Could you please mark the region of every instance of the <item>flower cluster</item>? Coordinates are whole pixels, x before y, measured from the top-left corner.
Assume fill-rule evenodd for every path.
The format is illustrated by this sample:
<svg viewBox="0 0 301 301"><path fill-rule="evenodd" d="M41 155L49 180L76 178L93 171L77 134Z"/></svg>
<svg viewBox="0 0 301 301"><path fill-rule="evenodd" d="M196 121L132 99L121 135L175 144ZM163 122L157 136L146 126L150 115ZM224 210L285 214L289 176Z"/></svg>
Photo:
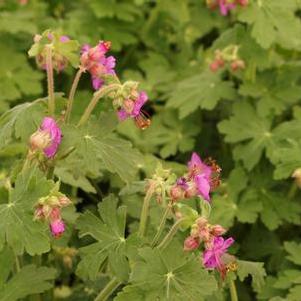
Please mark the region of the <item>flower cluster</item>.
<svg viewBox="0 0 301 301"><path fill-rule="evenodd" d="M214 53L214 59L211 61L210 66L210 70L213 72L217 72L218 70L223 68L227 64L228 64L233 72L240 70L245 68L245 62L241 59L238 56L238 46L236 45L231 45L222 50L222 51L218 49Z"/></svg>
<svg viewBox="0 0 301 301"><path fill-rule="evenodd" d="M229 11L230 11L236 8L237 5L244 7L248 5L249 1L247 0L207 0L207 5L210 9L214 10L218 8L219 8L220 12L220 14L224 16L228 15Z"/></svg>
<svg viewBox="0 0 301 301"><path fill-rule="evenodd" d="M91 75L92 79L92 84L94 89L97 90L101 88L105 82L105 77L108 75L115 75L115 70L114 70L116 63L116 59L112 56L105 56L110 49L112 43L108 42L100 41L95 47L91 47L91 46L87 44L82 47L80 62L81 62L81 68L88 71Z"/></svg>
<svg viewBox="0 0 301 301"><path fill-rule="evenodd" d="M47 31L42 34L43 35L37 34L34 37L34 44L29 52L30 56L35 56L37 65L42 69L47 70L47 48L51 48L52 66L57 72L63 71L67 67L69 60L65 53L61 51L64 46L68 46L69 43L73 43L68 36L58 34L50 31Z"/></svg>
<svg viewBox="0 0 301 301"><path fill-rule="evenodd" d="M217 269L220 273L223 279L225 276L228 268L228 264L225 260L225 256L229 247L234 243L234 239L231 237L225 240L221 237L226 231L222 226L218 225L212 225L208 223L207 219L203 217L199 217L191 227L190 236L187 237L184 243L184 251L190 251L198 249L202 242L205 249L203 253L203 257L202 259L204 266L208 269Z"/></svg>
<svg viewBox="0 0 301 301"><path fill-rule="evenodd" d="M54 119L50 117L45 117L42 122L40 128L36 132L31 135L30 140L30 147L31 153L35 153L38 151L43 152L47 158L52 158L54 157L61 142L62 136L61 130Z"/></svg>
<svg viewBox="0 0 301 301"><path fill-rule="evenodd" d="M200 196L206 200L206 201L210 201L210 192L219 186L220 182L220 175L221 169L214 160L208 159L206 163L203 162L199 156L195 153L193 153L191 159L188 163L188 173L178 179L175 185L171 188L170 192L170 196L174 202L175 201L186 198L190 198L196 196Z"/></svg>
<svg viewBox="0 0 301 301"><path fill-rule="evenodd" d="M61 209L71 204L71 200L64 195L56 190L46 197L40 198L37 204L34 215L35 220L43 220L48 222L52 235L56 238L60 237L64 233L65 229L65 224L61 216Z"/></svg>

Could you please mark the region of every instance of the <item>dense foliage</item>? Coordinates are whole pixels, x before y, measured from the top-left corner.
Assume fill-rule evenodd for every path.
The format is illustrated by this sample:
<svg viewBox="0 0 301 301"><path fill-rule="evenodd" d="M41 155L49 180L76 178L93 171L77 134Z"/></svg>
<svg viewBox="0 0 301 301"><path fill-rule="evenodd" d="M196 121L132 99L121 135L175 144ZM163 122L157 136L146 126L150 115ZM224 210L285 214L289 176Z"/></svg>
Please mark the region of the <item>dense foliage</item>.
<svg viewBox="0 0 301 301"><path fill-rule="evenodd" d="M0 173L0 301L29 300L57 300L174 301L181 300L202 301L242 300L301 301L301 244L300 237L301 211L300 198L301 178L301 41L301 0L52 0L0 0ZM92 48L85 44L97 45L101 48ZM215 158L201 161L196 153L202 158Z"/></svg>

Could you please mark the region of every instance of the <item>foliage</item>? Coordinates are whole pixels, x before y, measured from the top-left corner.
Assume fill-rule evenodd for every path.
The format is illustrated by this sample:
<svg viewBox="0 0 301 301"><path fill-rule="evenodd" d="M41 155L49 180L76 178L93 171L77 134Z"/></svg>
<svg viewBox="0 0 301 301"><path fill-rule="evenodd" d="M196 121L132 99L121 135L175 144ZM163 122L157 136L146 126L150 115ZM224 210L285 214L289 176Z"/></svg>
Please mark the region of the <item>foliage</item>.
<svg viewBox="0 0 301 301"><path fill-rule="evenodd" d="M0 0L0 114L0 301L29 300L36 297L45 300L92 300L111 284L112 294L99 300L196 300L230 301L229 281L236 281L239 300L301 301L300 189L301 185L301 72L300 63L301 45L300 0L249 0L246 6L237 4L226 16L221 15L218 8L209 8L206 0L126 0L82 0L76 1ZM192 224L203 213L210 214L209 222L227 227L235 242L229 253L235 254L237 267L222 280L216 272L204 270L199 252L185 253L182 246ZM111 85L123 84L116 95L112 91L100 99L89 119L81 124L83 114L93 96L89 68L82 74L75 96L70 120L65 116L75 72L81 63L79 45L94 44L101 40L112 41L111 51L116 59L117 80L112 74L105 79ZM222 183L212 196L210 208L197 198L182 201L172 207L161 230L159 224L169 203L168 190L185 169L186 161L195 150L203 158L213 157L222 168ZM42 152L32 154L32 134L37 133L44 117L51 115L45 66L46 47L52 38L55 67L54 78L55 119L63 134L62 141L54 158L46 158ZM131 120L119 122L115 111L120 109L121 100L135 85L139 82L139 91L145 90L150 98L144 109L151 115L151 126L143 131ZM51 237L53 219L50 215L39 216L39 206L58 209L66 227L64 235ZM158 184L149 198L150 208L144 235L140 235L141 210L153 180ZM177 219L175 213L186 218L166 249L158 247ZM56 204L65 195L73 202L68 206ZM158 243L153 244L153 239L160 229ZM35 56L41 71L35 65L34 59L27 57ZM71 40L61 40L61 35L68 35ZM42 33L41 40L36 36L33 44L33 35Z"/></svg>

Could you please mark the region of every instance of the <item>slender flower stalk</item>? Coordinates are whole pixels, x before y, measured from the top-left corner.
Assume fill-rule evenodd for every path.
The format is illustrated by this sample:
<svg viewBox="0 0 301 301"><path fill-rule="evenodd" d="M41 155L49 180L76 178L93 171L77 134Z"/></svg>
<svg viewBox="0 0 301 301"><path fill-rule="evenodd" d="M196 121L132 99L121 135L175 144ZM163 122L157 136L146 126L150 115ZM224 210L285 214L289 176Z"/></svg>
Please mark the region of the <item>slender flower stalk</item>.
<svg viewBox="0 0 301 301"><path fill-rule="evenodd" d="M112 278L99 294L97 296L94 300L95 301L104 301L108 300L108 299L115 290L122 284L116 277Z"/></svg>
<svg viewBox="0 0 301 301"><path fill-rule="evenodd" d="M230 280L229 283L229 287L231 299L231 301L238 301L238 297L236 288L234 280Z"/></svg>
<svg viewBox="0 0 301 301"><path fill-rule="evenodd" d="M159 240L160 236L161 236L164 229L164 227L166 223L166 221L171 209L171 204L169 203L166 208L162 217L161 220L158 230L151 244L151 247L155 247Z"/></svg>
<svg viewBox="0 0 301 301"><path fill-rule="evenodd" d="M92 112L98 103L99 100L103 97L110 93L115 91L116 90L120 87L120 84L111 84L100 89L95 93L91 101L87 107L80 120L77 126L80 126L84 124L89 118Z"/></svg>
<svg viewBox="0 0 301 301"><path fill-rule="evenodd" d="M167 247L167 246L170 242L174 236L177 232L180 226L184 219L180 219L176 221L170 230L158 246L158 249L163 249Z"/></svg>
<svg viewBox="0 0 301 301"><path fill-rule="evenodd" d="M151 185L147 191L146 195L145 196L141 213L140 220L139 228L138 233L140 237L144 237L146 229L147 220L148 218L150 201L152 196L154 192L154 185Z"/></svg>
<svg viewBox="0 0 301 301"><path fill-rule="evenodd" d="M48 107L49 113L52 117L54 115L55 111L55 107L54 88L54 83L53 70L52 53L52 49L51 45L48 45L46 48L46 68L47 76L48 96Z"/></svg>
<svg viewBox="0 0 301 301"><path fill-rule="evenodd" d="M71 87L68 99L67 107L65 117L65 121L67 122L69 121L72 110L74 99L75 94L79 81L81 77L84 72L84 69L80 67L76 74L73 82Z"/></svg>

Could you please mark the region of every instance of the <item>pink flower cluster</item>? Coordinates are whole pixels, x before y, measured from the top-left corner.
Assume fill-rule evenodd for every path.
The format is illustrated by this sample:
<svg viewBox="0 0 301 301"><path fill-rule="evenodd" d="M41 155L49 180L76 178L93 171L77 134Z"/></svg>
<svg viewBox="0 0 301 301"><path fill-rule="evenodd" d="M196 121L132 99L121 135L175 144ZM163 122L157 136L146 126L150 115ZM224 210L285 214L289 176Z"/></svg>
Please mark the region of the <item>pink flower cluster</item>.
<svg viewBox="0 0 301 301"><path fill-rule="evenodd" d="M203 197L206 201L210 201L210 192L219 186L220 182L220 175L221 169L212 159L208 160L208 164L204 163L199 156L195 153L193 153L191 159L188 163L188 173L182 177L178 179L175 185L171 188L170 192L170 196L174 202L175 201L186 198L190 198L195 196L199 196Z"/></svg>
<svg viewBox="0 0 301 301"><path fill-rule="evenodd" d="M110 49L111 43L109 42L100 41L94 48L87 44L83 46L82 49L80 61L81 61L81 68L88 71L91 75L93 88L96 90L100 89L104 85L105 79L104 81L106 75L115 75L115 70L114 70L116 63L116 59L112 56L105 56Z"/></svg>
<svg viewBox="0 0 301 301"><path fill-rule="evenodd" d="M46 220L49 224L50 230L52 234L55 238L59 238L63 234L65 230L65 224L61 216L61 208L68 206L71 202L67 197L62 195L58 197L53 196L46 198L42 198L39 202L35 210L34 216L35 220Z"/></svg>
<svg viewBox="0 0 301 301"><path fill-rule="evenodd" d="M202 259L204 266L208 269L217 269L220 273L223 279L224 278L227 270L227 266L224 260L225 255L229 247L234 243L234 239L231 237L225 240L222 236L226 231L222 226L218 225L210 225L205 217L201 217L196 220L195 224L192 225L190 235L186 239L184 243L184 251L190 251L198 249L203 242L205 248Z"/></svg>
<svg viewBox="0 0 301 301"><path fill-rule="evenodd" d="M248 6L249 0L207 0L207 5L210 9L214 10L217 8L219 8L220 12L220 14L224 16L228 15L229 11L233 10L238 5L242 7Z"/></svg>
<svg viewBox="0 0 301 301"><path fill-rule="evenodd" d="M42 122L41 126L36 132L31 135L30 140L30 147L32 152L39 151L43 151L46 157L50 158L54 157L61 142L62 136L61 130L54 119L50 117L45 117Z"/></svg>

